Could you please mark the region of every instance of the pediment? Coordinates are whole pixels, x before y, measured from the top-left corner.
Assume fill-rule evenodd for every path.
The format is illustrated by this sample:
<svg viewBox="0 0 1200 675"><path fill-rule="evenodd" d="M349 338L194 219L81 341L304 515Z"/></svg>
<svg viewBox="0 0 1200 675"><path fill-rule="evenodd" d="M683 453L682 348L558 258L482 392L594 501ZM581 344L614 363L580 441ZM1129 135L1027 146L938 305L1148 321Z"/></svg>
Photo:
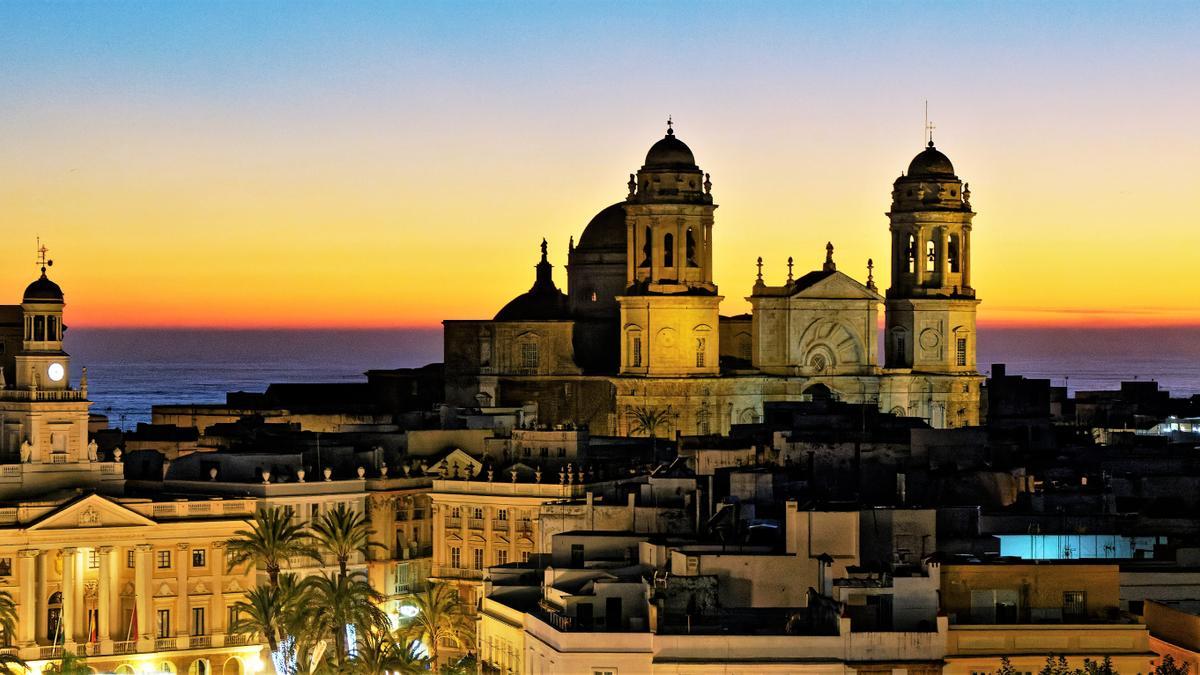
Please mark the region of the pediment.
<svg viewBox="0 0 1200 675"><path fill-rule="evenodd" d="M798 291L791 297L809 299L855 299L864 300L869 299L882 302L884 298L876 292L869 289L865 286L842 272L835 272Z"/></svg>
<svg viewBox="0 0 1200 675"><path fill-rule="evenodd" d="M483 466L482 462L474 458L464 450L456 448L428 468L426 473L439 473L443 475L461 475L469 468L471 477L479 474Z"/></svg>
<svg viewBox="0 0 1200 675"><path fill-rule="evenodd" d="M174 596L175 592L169 583L164 582L159 586L157 591L153 594L157 597L170 596Z"/></svg>
<svg viewBox="0 0 1200 675"><path fill-rule="evenodd" d="M224 585L224 593L235 593L242 592L245 590L239 582L237 578L232 578Z"/></svg>
<svg viewBox="0 0 1200 675"><path fill-rule="evenodd" d="M120 504L98 495L93 494L65 504L58 509L45 515L27 529L31 531L38 530L60 530L103 527L144 527L156 525L154 521Z"/></svg>

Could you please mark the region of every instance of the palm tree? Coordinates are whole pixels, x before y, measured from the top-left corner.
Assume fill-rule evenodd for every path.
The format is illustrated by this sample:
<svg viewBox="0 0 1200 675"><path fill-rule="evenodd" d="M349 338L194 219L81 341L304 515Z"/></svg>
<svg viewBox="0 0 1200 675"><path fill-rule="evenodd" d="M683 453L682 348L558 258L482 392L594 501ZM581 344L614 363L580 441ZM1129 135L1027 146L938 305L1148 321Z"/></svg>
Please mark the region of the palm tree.
<svg viewBox="0 0 1200 675"><path fill-rule="evenodd" d="M6 646L10 643L18 621L18 616L16 604L11 594L6 591L0 591L0 635L3 639ZM0 657L0 675L14 675L27 669L27 664L14 654L2 653Z"/></svg>
<svg viewBox="0 0 1200 675"><path fill-rule="evenodd" d="M431 584L424 592L412 596L412 602L417 611L414 617L402 630L408 635L423 642L429 651L431 661L435 668L438 666L438 649L443 642L452 644L460 648L465 648L469 643L469 639L472 631L466 607L454 587L443 583Z"/></svg>
<svg viewBox="0 0 1200 675"><path fill-rule="evenodd" d="M428 671L429 660L424 655L419 642L412 640L402 634L391 635L386 630L380 631L368 631L359 636L355 657L350 661L348 672L357 675L374 675L381 673L400 675L414 675Z"/></svg>
<svg viewBox="0 0 1200 675"><path fill-rule="evenodd" d="M298 635L303 637L302 651L307 652L322 639L333 642L336 672L345 672L348 652L347 628L352 625L357 633L387 630L389 618L378 606L385 598L371 587L364 572L357 571L346 574L326 575L320 574L306 578L302 583L305 590L304 603L297 609Z"/></svg>
<svg viewBox="0 0 1200 675"><path fill-rule="evenodd" d="M64 649L58 662L50 665L42 672L58 675L91 675L92 671L86 664L86 660L74 653Z"/></svg>
<svg viewBox="0 0 1200 675"><path fill-rule="evenodd" d="M349 562L355 552L361 552L365 558L373 547L385 548L381 543L369 541L374 533L364 515L349 508L343 503L338 503L334 508L322 514L311 528L311 538L316 549L309 554L320 563L324 563L323 554L327 553L336 558L341 576L347 575Z"/></svg>
<svg viewBox="0 0 1200 675"><path fill-rule="evenodd" d="M658 429L667 424L672 415L670 406L663 408L637 407L630 410L633 417L631 432L648 435L652 439L656 438Z"/></svg>
<svg viewBox="0 0 1200 675"><path fill-rule="evenodd" d="M309 537L302 525L297 523L289 512L276 506L257 511L250 530L240 530L235 533L238 538L227 541L227 559L230 572L242 565L262 566L266 570L271 586L278 586L281 565L291 557L310 557L313 550Z"/></svg>
<svg viewBox="0 0 1200 675"><path fill-rule="evenodd" d="M279 652L281 642L292 632L294 615L303 601L302 585L293 574L282 574L279 579L277 585L260 585L247 592L245 600L234 604L236 619L228 628L229 633L256 639L260 637L265 639L272 654Z"/></svg>

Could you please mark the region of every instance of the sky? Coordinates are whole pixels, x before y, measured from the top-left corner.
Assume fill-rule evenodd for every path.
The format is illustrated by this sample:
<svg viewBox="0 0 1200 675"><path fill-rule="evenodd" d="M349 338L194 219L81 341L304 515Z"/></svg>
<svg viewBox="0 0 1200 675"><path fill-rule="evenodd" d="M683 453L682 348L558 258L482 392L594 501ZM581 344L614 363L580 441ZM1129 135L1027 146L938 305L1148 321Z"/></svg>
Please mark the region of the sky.
<svg viewBox="0 0 1200 675"><path fill-rule="evenodd" d="M886 286L890 185L921 147L927 100L936 142L971 186L974 220L972 271L982 326L1200 326L1200 220L1193 202L1200 186L1200 3L1010 2L688 3L114 2L0 2L0 279L0 301L15 302L33 277L37 236L50 249L51 275L66 290L69 324L90 327L426 327L448 318L487 318L532 283L540 238L547 237L560 288L568 243L597 211L618 200L669 116L713 181L715 266L726 315L743 312L760 254L769 283L781 283L791 254L801 271L818 268L830 240L840 269L864 281L868 256Z"/></svg>

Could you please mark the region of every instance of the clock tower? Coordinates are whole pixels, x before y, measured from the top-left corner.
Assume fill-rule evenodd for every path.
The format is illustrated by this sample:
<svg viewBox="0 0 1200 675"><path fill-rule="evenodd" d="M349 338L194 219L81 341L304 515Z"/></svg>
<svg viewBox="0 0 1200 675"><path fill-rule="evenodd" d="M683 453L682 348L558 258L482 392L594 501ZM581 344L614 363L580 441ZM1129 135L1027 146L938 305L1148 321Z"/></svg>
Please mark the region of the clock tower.
<svg viewBox="0 0 1200 675"><path fill-rule="evenodd" d="M0 457L2 461L26 464L71 464L93 461L88 448L88 408L86 374L79 388L71 388L69 355L63 350L63 312L65 304L62 289L46 275L53 262L47 259L45 247L38 247L40 276L25 288L20 306L0 307L4 320L1 329L3 366L0 370Z"/></svg>

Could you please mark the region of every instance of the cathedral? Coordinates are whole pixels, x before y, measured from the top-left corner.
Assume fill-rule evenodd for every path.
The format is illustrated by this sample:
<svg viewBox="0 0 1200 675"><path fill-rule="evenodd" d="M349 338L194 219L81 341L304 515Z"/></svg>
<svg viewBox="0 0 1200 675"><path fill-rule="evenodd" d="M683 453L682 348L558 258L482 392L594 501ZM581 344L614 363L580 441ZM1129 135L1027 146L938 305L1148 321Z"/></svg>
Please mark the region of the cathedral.
<svg viewBox="0 0 1200 675"><path fill-rule="evenodd" d="M796 275L789 257L787 280L779 286L766 283L759 258L757 279L747 291L752 313L725 317L720 312L723 297L713 280L713 232L716 207L711 180L669 122L665 136L651 146L639 171L630 175L625 199L601 210L568 247L566 293L556 286L544 239L532 287L506 304L491 320L446 320L444 332L447 401L463 407L535 409L538 424L584 424L596 435L658 435L727 433L731 425L759 422L765 402L831 399L878 405L882 411L925 419L937 429L979 424L982 377L976 369L976 295L971 283L970 235L973 216L969 190L931 139L893 184L890 211L891 283L883 295L877 289L870 260L865 284L838 270L830 243L820 268ZM878 313L884 311L882 334Z"/></svg>

